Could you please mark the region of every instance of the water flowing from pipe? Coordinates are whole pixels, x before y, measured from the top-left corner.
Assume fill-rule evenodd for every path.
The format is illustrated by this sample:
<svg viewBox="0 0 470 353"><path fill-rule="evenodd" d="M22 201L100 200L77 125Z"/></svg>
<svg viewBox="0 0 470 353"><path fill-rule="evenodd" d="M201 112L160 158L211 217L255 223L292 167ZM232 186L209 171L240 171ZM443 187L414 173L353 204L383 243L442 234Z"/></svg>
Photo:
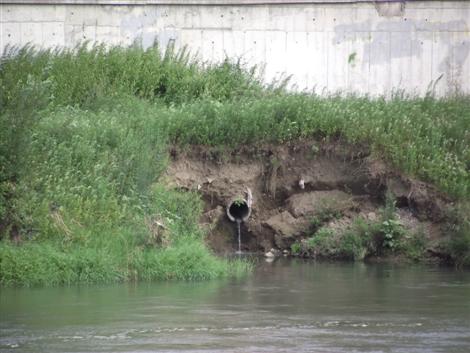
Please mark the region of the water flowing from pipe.
<svg viewBox="0 0 470 353"><path fill-rule="evenodd" d="M238 249L237 253L239 254L243 253L241 251L241 220L239 219L236 220L237 225L238 237Z"/></svg>

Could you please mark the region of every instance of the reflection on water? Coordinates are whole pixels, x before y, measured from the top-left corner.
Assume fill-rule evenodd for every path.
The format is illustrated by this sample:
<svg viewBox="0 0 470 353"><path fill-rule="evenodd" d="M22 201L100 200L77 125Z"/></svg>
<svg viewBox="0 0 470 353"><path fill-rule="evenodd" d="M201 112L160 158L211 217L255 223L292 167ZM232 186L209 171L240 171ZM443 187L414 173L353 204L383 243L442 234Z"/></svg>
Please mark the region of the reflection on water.
<svg viewBox="0 0 470 353"><path fill-rule="evenodd" d="M244 279L191 283L147 283L84 287L29 289L1 289L0 314L0 352L270 352L470 352L470 273L436 268L338 263L333 264L281 259L272 263L261 262L254 274Z"/></svg>

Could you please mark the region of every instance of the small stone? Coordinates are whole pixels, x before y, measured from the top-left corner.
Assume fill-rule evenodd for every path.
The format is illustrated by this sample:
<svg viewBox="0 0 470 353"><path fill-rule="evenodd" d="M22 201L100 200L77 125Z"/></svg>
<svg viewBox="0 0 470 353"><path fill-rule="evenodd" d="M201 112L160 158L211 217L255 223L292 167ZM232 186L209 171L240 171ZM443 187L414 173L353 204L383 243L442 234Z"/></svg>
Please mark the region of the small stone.
<svg viewBox="0 0 470 353"><path fill-rule="evenodd" d="M375 212L369 212L367 216L368 219L372 221L373 221L377 220L377 216Z"/></svg>
<svg viewBox="0 0 470 353"><path fill-rule="evenodd" d="M269 251L266 253L265 252L265 257L270 258L274 258L275 256L273 252Z"/></svg>

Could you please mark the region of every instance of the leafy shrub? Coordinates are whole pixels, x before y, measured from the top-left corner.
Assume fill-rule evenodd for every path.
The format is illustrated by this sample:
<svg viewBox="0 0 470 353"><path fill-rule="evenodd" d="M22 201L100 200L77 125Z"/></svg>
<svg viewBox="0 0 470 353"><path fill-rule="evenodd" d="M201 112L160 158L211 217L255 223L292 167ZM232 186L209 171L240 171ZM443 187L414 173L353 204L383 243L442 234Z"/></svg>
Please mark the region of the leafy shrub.
<svg viewBox="0 0 470 353"><path fill-rule="evenodd" d="M386 249L389 249L393 251L397 248L400 238L403 234L404 231L399 221L392 219L384 220L381 224L380 230L381 236L381 242L380 246Z"/></svg>
<svg viewBox="0 0 470 353"><path fill-rule="evenodd" d="M368 254L368 247L369 241L368 237L360 234L354 231L349 230L344 233L341 238L340 247L340 251L343 257L349 259L357 261L363 260Z"/></svg>
<svg viewBox="0 0 470 353"><path fill-rule="evenodd" d="M386 196L385 205L381 212L381 217L377 224L370 225L372 236L373 251L376 255L380 255L385 252L394 252L398 249L401 239L405 233L405 231L401 223L396 218L395 196L387 191Z"/></svg>

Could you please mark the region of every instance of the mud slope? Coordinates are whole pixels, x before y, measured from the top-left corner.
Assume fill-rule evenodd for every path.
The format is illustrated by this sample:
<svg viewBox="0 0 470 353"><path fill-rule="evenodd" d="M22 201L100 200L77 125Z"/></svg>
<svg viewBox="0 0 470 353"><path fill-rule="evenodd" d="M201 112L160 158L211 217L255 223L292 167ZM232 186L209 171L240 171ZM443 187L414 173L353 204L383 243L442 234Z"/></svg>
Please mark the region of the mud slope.
<svg viewBox="0 0 470 353"><path fill-rule="evenodd" d="M433 241L440 238L440 224L443 220L444 208L448 201L430 186L399 175L369 155L368 150L339 143L322 143L306 141L292 145L249 147L228 151L203 147L193 147L188 151L173 150L171 163L167 173L172 185L183 189L198 190L204 201L204 213L201 222L208 231L208 243L218 253L233 252L238 245L236 223L231 221L227 214L227 206L247 201L252 193L251 215L242 224L242 251L267 251L272 248L281 250L289 249L293 242L312 235L319 224L312 221L319 219L332 229L347 228L357 216L369 221L376 219L384 202L386 190L391 191L396 199L398 217L405 227L412 230L420 228L432 248Z"/></svg>

